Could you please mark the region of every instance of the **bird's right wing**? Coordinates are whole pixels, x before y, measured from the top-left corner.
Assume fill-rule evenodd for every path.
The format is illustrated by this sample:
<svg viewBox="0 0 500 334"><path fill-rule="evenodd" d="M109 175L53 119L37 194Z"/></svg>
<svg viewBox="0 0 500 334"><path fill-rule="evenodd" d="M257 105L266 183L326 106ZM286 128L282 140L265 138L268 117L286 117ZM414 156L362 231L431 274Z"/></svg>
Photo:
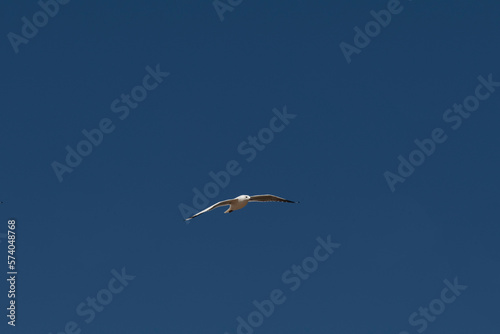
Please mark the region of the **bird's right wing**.
<svg viewBox="0 0 500 334"><path fill-rule="evenodd" d="M217 203L207 208L192 216L184 220L186 221L194 218L204 213L214 209L221 206L230 205L233 200L226 200Z"/></svg>

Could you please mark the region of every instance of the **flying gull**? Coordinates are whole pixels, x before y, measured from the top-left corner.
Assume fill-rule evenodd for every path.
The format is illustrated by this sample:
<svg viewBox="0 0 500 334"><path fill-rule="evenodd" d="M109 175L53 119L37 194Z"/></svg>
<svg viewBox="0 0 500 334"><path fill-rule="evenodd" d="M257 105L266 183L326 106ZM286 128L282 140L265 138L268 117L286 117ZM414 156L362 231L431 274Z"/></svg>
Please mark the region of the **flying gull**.
<svg viewBox="0 0 500 334"><path fill-rule="evenodd" d="M229 213L241 209L246 206L250 202L277 202L296 203L300 203L298 202L291 201L280 197L268 194L264 195L255 195L251 196L245 195L241 195L233 199L221 201L211 206L188 218L184 220L187 221L192 219L204 213L219 207L229 205L229 208L223 213Z"/></svg>

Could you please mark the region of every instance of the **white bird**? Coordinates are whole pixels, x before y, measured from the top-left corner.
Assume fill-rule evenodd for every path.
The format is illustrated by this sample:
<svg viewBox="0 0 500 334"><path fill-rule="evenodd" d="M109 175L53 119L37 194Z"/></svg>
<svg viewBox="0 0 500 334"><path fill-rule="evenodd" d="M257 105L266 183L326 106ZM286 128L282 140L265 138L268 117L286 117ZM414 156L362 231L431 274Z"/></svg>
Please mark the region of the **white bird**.
<svg viewBox="0 0 500 334"><path fill-rule="evenodd" d="M263 195L255 195L251 196L245 195L241 195L233 199L224 200L217 203L211 206L188 218L184 220L187 221L192 219L204 213L219 207L229 205L229 208L223 213L229 213L233 211L241 209L246 206L250 202L277 202L296 203L300 203L280 198L280 197L268 194Z"/></svg>

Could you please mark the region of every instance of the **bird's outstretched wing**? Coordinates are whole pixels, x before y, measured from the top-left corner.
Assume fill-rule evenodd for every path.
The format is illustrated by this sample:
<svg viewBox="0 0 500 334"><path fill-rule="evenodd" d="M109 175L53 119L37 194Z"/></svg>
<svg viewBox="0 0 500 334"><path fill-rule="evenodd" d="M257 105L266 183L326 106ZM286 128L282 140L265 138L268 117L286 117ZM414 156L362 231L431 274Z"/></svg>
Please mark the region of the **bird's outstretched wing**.
<svg viewBox="0 0 500 334"><path fill-rule="evenodd" d="M250 198L249 202L280 202L293 203L297 203L299 202L290 201L280 197L268 194L264 194L266 195L256 195L250 196Z"/></svg>
<svg viewBox="0 0 500 334"><path fill-rule="evenodd" d="M192 216L184 220L186 221L194 218L204 213L221 206L230 205L233 200L231 199L232 200L227 200L219 202L207 208Z"/></svg>

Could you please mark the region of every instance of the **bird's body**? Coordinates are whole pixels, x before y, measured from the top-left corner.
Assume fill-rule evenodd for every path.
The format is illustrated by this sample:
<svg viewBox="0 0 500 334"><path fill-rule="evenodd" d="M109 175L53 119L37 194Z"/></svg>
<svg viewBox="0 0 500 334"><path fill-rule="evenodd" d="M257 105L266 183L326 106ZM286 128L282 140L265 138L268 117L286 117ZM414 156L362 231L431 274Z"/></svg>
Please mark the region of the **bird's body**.
<svg viewBox="0 0 500 334"><path fill-rule="evenodd" d="M236 199L231 200L229 208L225 212L225 213L229 213L233 211L241 209L247 205L249 201L248 195L241 195L235 198Z"/></svg>
<svg viewBox="0 0 500 334"><path fill-rule="evenodd" d="M268 195L257 195L251 196L245 195L241 195L235 198L219 202L186 219L186 221L196 217L204 213L214 209L221 206L229 205L229 208L223 213L229 213L233 211L241 209L246 206L250 202L276 202L299 203L291 201L272 195L266 194Z"/></svg>

